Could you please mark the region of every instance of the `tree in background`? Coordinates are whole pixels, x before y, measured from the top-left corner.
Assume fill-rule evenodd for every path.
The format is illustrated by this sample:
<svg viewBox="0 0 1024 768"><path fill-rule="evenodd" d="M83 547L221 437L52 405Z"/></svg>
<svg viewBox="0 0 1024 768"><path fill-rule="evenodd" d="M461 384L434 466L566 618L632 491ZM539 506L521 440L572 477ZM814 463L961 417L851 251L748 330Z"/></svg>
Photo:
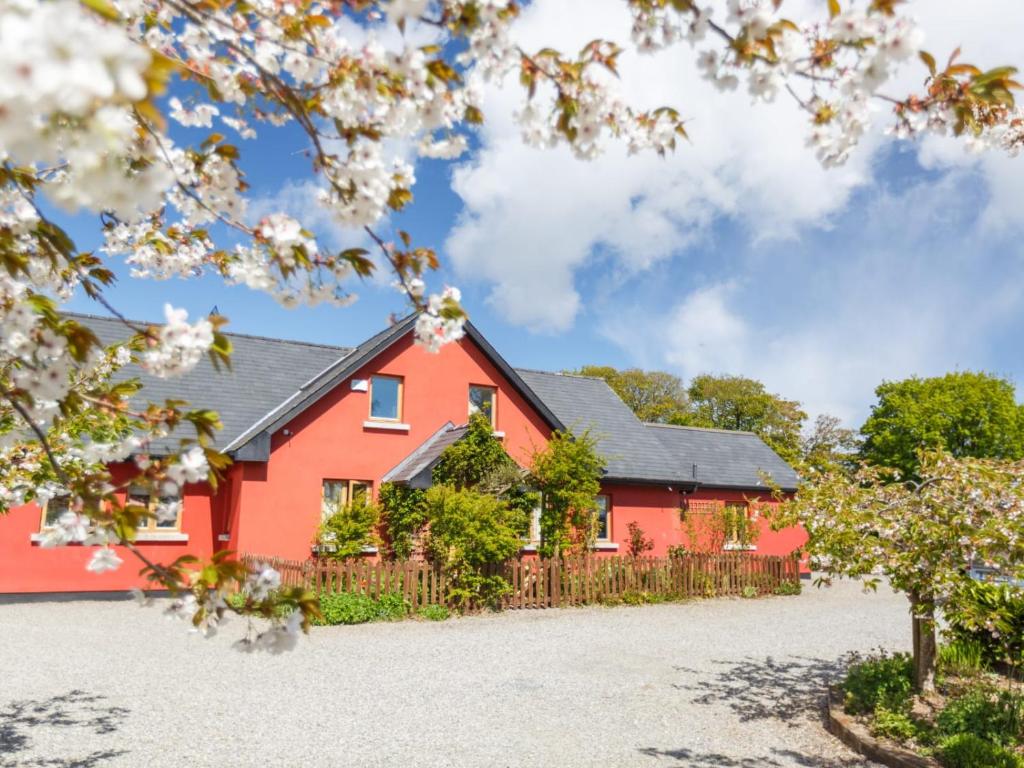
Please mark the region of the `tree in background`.
<svg viewBox="0 0 1024 768"><path fill-rule="evenodd" d="M740 376L704 374L694 378L687 389L691 407L686 417L676 423L694 426L749 431L758 435L786 461L797 464L800 456L801 427L807 416L797 401L787 400L778 395L769 393L760 381Z"/></svg>
<svg viewBox="0 0 1024 768"><path fill-rule="evenodd" d="M806 548L815 570L823 570L825 583L837 576L860 578L872 588L885 576L893 588L906 593L912 609L915 682L921 692L933 689L936 660L936 608L954 617L967 608L957 604L968 566L983 561L996 575L1019 580L1024 574L1024 462L1004 462L970 458L958 459L945 452L922 452L916 465L918 478L893 482L888 468L864 464L852 473L836 469L814 477L773 514L773 528L801 524L810 536ZM991 616L993 626L1002 626L1007 617Z"/></svg>
<svg viewBox="0 0 1024 768"><path fill-rule="evenodd" d="M680 378L670 373L659 371L646 371L636 368L618 370L610 366L588 365L570 373L604 379L641 421L657 423L676 423L686 415L688 407L686 391Z"/></svg>
<svg viewBox="0 0 1024 768"><path fill-rule="evenodd" d="M802 471L828 472L844 468L853 469L861 442L855 430L844 428L837 417L826 414L819 414L810 431L802 435L800 443L800 467Z"/></svg>
<svg viewBox="0 0 1024 768"><path fill-rule="evenodd" d="M917 473L919 451L922 447L941 449L956 457L1019 459L1024 457L1024 408L1016 402L1014 385L1008 380L982 372L953 372L940 377L924 378L913 377L900 381L883 383L875 390L878 400L860 431L865 438L861 453L863 458L873 464L898 470L907 477Z"/></svg>

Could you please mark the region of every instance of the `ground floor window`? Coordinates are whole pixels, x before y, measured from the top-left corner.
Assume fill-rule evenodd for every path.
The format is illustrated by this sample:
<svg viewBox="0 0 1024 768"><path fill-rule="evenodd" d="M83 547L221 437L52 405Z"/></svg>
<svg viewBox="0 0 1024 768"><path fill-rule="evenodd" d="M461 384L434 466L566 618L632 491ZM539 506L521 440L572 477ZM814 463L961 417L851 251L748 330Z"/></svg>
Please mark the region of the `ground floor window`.
<svg viewBox="0 0 1024 768"><path fill-rule="evenodd" d="M327 479L322 482L322 500L321 509L322 517L326 518L346 507L356 503L365 502L369 497L372 484L368 481L359 480Z"/></svg>
<svg viewBox="0 0 1024 768"><path fill-rule="evenodd" d="M724 504L725 547L729 549L740 549L748 547L752 542L752 525L749 505L744 501L731 501Z"/></svg>
<svg viewBox="0 0 1024 768"><path fill-rule="evenodd" d="M611 496L602 494L596 497L597 531L596 541L610 541L612 532L612 511Z"/></svg>
<svg viewBox="0 0 1024 768"><path fill-rule="evenodd" d="M180 490L177 494L154 495L148 488L140 486L129 486L126 503L144 507L151 515L141 521L138 527L138 531L173 531L180 530L183 505Z"/></svg>

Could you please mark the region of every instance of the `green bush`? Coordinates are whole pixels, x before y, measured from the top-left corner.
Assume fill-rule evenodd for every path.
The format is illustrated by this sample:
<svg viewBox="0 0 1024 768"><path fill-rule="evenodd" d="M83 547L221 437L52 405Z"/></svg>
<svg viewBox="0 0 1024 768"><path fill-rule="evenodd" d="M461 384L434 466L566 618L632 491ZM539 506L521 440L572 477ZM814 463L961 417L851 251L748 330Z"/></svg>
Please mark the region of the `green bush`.
<svg viewBox="0 0 1024 768"><path fill-rule="evenodd" d="M775 595L790 596L799 595L802 591L802 584L798 581L784 581L774 588L773 592Z"/></svg>
<svg viewBox="0 0 1024 768"><path fill-rule="evenodd" d="M748 585L743 587L741 594L742 598L747 598L749 599L757 597L759 593L757 587L750 585Z"/></svg>
<svg viewBox="0 0 1024 768"><path fill-rule="evenodd" d="M1014 746L1022 738L1022 715L1024 711L1024 698L1005 691L998 692L978 687L949 702L936 717L936 725L940 735L951 736L962 734L972 734L996 745Z"/></svg>
<svg viewBox="0 0 1024 768"><path fill-rule="evenodd" d="M963 640L980 644L986 664L1007 663L1014 665L1024 665L1024 591L1009 585L966 580L950 599L945 612L950 625L945 635L954 641Z"/></svg>
<svg viewBox="0 0 1024 768"><path fill-rule="evenodd" d="M927 728L904 712L890 710L880 705L875 709L870 728L872 735L891 739L898 742L907 742L912 740L927 741L928 733Z"/></svg>
<svg viewBox="0 0 1024 768"><path fill-rule="evenodd" d="M852 714L861 714L872 713L880 706L892 712L908 712L912 694L912 663L909 654L881 655L880 656L851 666L843 683L845 711Z"/></svg>
<svg viewBox="0 0 1024 768"><path fill-rule="evenodd" d="M450 617L450 611L446 606L437 604L432 604L421 607L418 611L418 615L426 620L435 621L444 621Z"/></svg>
<svg viewBox="0 0 1024 768"><path fill-rule="evenodd" d="M976 638L967 636L955 639L940 646L938 654L938 665L943 671L960 675L967 675L988 669L987 656L985 644Z"/></svg>
<svg viewBox="0 0 1024 768"><path fill-rule="evenodd" d="M360 497L352 503L332 510L324 509L331 513L322 521L317 534L318 553L323 557L339 560L343 560L360 555L364 547L378 544L376 531L381 515L380 508L369 499Z"/></svg>
<svg viewBox="0 0 1024 768"><path fill-rule="evenodd" d="M507 502L491 495L445 485L435 485L426 492L425 505L430 523L425 545L429 559L444 570L448 578L448 599L460 607L495 606L510 589L508 582L500 575L490 572L495 565L508 561L518 553L522 545L521 532L525 526L525 513L509 506Z"/></svg>
<svg viewBox="0 0 1024 768"><path fill-rule="evenodd" d="M1024 759L1003 747L991 743L974 734L962 733L944 739L939 746L942 763L948 768L1024 768Z"/></svg>
<svg viewBox="0 0 1024 768"><path fill-rule="evenodd" d="M340 592L320 595L320 603L323 619L314 623L321 625L356 624L384 620L393 620L403 618L409 614L409 605L400 595L391 593L385 594L378 600L362 593Z"/></svg>

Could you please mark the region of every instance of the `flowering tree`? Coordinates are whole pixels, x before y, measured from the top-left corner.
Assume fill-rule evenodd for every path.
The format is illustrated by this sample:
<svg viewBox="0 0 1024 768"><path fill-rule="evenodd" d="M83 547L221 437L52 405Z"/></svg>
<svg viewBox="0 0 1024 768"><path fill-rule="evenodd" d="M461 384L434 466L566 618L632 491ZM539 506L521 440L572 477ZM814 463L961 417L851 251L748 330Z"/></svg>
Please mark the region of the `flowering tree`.
<svg viewBox="0 0 1024 768"><path fill-rule="evenodd" d="M824 570L826 581L838 575L863 578L868 586L876 587L881 574L887 577L892 586L908 595L912 612L915 679L919 691L933 690L936 656L935 609L955 610L968 567L981 563L1001 576L1017 579L1024 577L1024 464L976 459L957 459L943 452L922 452L916 480L892 481L892 470L864 465L851 475L838 468L818 475L780 508L773 525L803 524L810 538L806 546L814 568Z"/></svg>
<svg viewBox="0 0 1024 768"><path fill-rule="evenodd" d="M164 492L204 478L214 483L227 460L210 447L217 414L173 401L130 407L137 384L112 382L109 374L131 362L160 377L181 376L205 355L229 365L231 349L218 316L190 321L184 311L167 306L164 327L124 323L125 340L105 350L88 329L60 313L62 303L79 291L121 317L105 296L113 259L124 259L134 276L160 279L208 274L273 295L282 305L352 302L352 280L386 268L418 317L416 336L430 350L461 336L464 314L455 288L429 294L425 280L438 265L436 254L404 232L387 235L386 218L412 201L414 169L389 147L411 143L424 158L456 158L467 149L486 87L515 78L522 88L521 123L524 141L539 146L567 145L581 159L595 158L609 141L623 141L630 151L672 151L687 129L675 108L635 109L622 97L614 77L621 48L596 39L574 54L526 49L516 42L516 0L51 0L0 0L0 427L0 508L66 494L70 503L47 542L89 541L102 544L89 568L100 571L120 564L110 544L122 544L142 559L132 540L137 523L152 512L119 500L126 485L112 480L107 464L133 458L138 476L129 480ZM825 166L842 163L869 126L872 100L891 106L892 127L901 137L927 132L962 134L974 144L1017 152L1024 141L1024 121L1013 100L1012 67L982 71L952 55L942 64L919 48L920 33L893 0L878 0L845 9L828 0L820 18L800 24L783 16L780 1L734 0L709 8L688 0L624 0L633 13L632 43L642 52L679 44L692 46L706 78L725 90L744 85L758 101L786 93L808 114L809 142ZM242 144L275 129L302 135L321 204L340 224L363 232L376 249L329 250L300 220L276 211L256 219L248 212ZM156 583L177 590L198 625L223 611L222 592L242 575L230 557L206 563L144 564ZM96 253L80 250L61 226L62 212L97 215L105 243ZM895 96L884 89L898 66L917 55L928 70L922 92ZM285 593L253 586L257 599L238 610L276 617L261 601ZM159 458L148 455L150 441L178 436L181 449ZM290 596L302 615L281 624L292 629L308 619L310 601ZM381 43L389 29L399 43Z"/></svg>

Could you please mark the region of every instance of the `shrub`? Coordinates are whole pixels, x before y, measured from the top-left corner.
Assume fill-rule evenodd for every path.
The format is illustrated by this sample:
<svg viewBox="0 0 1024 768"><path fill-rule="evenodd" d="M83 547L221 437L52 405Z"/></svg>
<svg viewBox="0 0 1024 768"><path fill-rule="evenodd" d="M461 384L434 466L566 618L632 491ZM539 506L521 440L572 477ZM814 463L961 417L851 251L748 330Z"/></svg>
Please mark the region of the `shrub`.
<svg viewBox="0 0 1024 768"><path fill-rule="evenodd" d="M785 581L777 585L773 590L774 595L790 596L799 595L802 591L802 584L798 581Z"/></svg>
<svg viewBox="0 0 1024 768"><path fill-rule="evenodd" d="M320 602L323 619L313 622L320 625L357 624L380 620L393 620L403 618L408 615L409 609L408 603L400 595L391 593L385 594L378 600L362 593L340 592L320 595Z"/></svg>
<svg viewBox="0 0 1024 768"><path fill-rule="evenodd" d="M376 531L381 516L380 508L369 499L361 498L350 504L334 510L322 521L317 534L318 552L321 556L332 559L343 560L360 555L364 546L377 544Z"/></svg>
<svg viewBox="0 0 1024 768"><path fill-rule="evenodd" d="M751 585L747 585L743 587L741 593L741 597L749 599L758 597L759 592L756 586Z"/></svg>
<svg viewBox="0 0 1024 768"><path fill-rule="evenodd" d="M426 620L435 621L444 621L450 617L450 611L446 606L437 604L432 604L421 607L418 611L418 615Z"/></svg>
<svg viewBox="0 0 1024 768"><path fill-rule="evenodd" d="M872 735L891 739L898 742L907 742L913 740L923 741L927 739L927 732L924 726L904 712L890 710L881 705L875 709L870 728Z"/></svg>
<svg viewBox="0 0 1024 768"><path fill-rule="evenodd" d="M937 729L942 736L953 736L959 734L973 734L991 743L1003 746L1013 746L1022 736L1022 715L1024 711L1024 698L1005 691L997 692L980 687L976 687L959 697L950 701L936 717Z"/></svg>
<svg viewBox="0 0 1024 768"><path fill-rule="evenodd" d="M382 483L377 496L381 506L381 527L384 533L387 554L394 559L403 560L409 559L412 554L416 535L420 533L426 522L426 514L424 502L424 491L392 483Z"/></svg>
<svg viewBox="0 0 1024 768"><path fill-rule="evenodd" d="M643 530L636 521L632 521L627 525L628 535L628 552L631 557L639 557L645 552L653 550L654 546L654 539L646 538Z"/></svg>
<svg viewBox="0 0 1024 768"><path fill-rule="evenodd" d="M673 545L668 547L667 553L669 558L682 558L688 556L690 553L686 545L680 544L678 545Z"/></svg>
<svg viewBox="0 0 1024 768"><path fill-rule="evenodd" d="M974 734L962 733L944 739L940 745L940 753L943 764L948 768L1024 768L1024 760L1005 748L991 743Z"/></svg>
<svg viewBox="0 0 1024 768"><path fill-rule="evenodd" d="M522 545L521 532L524 526L524 512L512 508L503 500L468 489L456 489L450 486L435 485L425 494L425 504L430 524L425 546L429 559L443 568L448 577L448 599L461 607L481 605L495 606L510 589L508 582L500 575L486 572L489 566L503 563L516 555Z"/></svg>
<svg viewBox="0 0 1024 768"><path fill-rule="evenodd" d="M946 615L949 621L947 636L955 640L966 640L981 644L986 664L1005 663L1018 666L1024 664L1024 592L1008 585L966 580L953 596L946 609Z"/></svg>
<svg viewBox="0 0 1024 768"><path fill-rule="evenodd" d="M955 639L940 646L938 654L939 667L944 671L960 675L968 675L987 669L986 653L985 644L976 638L967 636Z"/></svg>
<svg viewBox="0 0 1024 768"><path fill-rule="evenodd" d="M851 666L842 685L844 692L844 708L848 713L857 714L873 713L880 706L892 712L907 712L910 704L913 686L912 663L908 654L895 654L890 656L884 655Z"/></svg>

